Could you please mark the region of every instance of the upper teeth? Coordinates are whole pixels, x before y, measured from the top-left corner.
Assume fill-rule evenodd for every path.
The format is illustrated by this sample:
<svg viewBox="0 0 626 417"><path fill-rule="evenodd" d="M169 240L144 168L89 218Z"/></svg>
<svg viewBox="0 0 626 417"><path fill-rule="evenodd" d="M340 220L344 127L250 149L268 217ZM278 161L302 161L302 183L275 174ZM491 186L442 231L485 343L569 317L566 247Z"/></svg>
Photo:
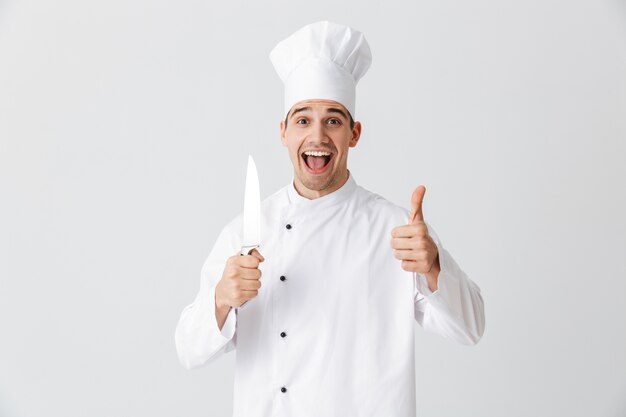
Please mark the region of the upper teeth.
<svg viewBox="0 0 626 417"><path fill-rule="evenodd" d="M304 154L308 156L330 156L331 154L330 152L320 151L306 151Z"/></svg>

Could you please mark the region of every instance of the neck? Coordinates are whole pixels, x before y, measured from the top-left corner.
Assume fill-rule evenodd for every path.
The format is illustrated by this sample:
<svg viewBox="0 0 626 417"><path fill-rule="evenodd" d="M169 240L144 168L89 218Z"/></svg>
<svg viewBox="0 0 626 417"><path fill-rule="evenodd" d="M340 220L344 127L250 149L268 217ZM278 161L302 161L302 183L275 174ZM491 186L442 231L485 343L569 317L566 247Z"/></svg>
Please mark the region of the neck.
<svg viewBox="0 0 626 417"><path fill-rule="evenodd" d="M346 169L344 173L340 175L338 180L331 183L325 188L320 190L313 190L308 188L295 176L294 182L294 186L297 192L302 196L306 198L311 200L322 197L335 191L342 187L347 181L349 177L349 170Z"/></svg>

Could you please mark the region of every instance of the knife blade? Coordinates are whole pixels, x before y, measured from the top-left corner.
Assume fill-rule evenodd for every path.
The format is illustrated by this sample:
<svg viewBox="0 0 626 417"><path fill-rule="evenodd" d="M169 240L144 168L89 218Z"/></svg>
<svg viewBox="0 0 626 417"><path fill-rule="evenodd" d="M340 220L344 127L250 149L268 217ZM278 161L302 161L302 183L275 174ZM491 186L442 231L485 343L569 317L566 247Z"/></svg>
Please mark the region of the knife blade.
<svg viewBox="0 0 626 417"><path fill-rule="evenodd" d="M243 223L243 234L241 251L241 255L248 255L255 248L260 248L260 196L258 175L255 163L251 155L249 155L247 169L244 200Z"/></svg>
<svg viewBox="0 0 626 417"><path fill-rule="evenodd" d="M249 255L252 250L260 247L260 196L258 175L255 163L251 155L249 155L247 169L245 189L244 200L243 223L243 230L242 245L240 255ZM247 300L237 308L243 307L249 300Z"/></svg>

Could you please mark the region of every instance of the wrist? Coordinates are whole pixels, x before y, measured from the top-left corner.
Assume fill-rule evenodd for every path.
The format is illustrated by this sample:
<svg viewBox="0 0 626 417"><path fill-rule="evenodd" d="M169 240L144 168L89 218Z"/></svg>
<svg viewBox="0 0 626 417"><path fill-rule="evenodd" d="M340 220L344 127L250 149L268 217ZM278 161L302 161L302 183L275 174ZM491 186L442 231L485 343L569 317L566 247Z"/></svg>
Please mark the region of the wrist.
<svg viewBox="0 0 626 417"><path fill-rule="evenodd" d="M230 306L224 302L222 301L220 297L218 297L217 289L216 288L215 297L215 304L216 310L221 311L230 309Z"/></svg>
<svg viewBox="0 0 626 417"><path fill-rule="evenodd" d="M424 274L428 282L429 289L434 293L438 288L438 278L441 268L440 270L439 258L438 253L436 259L430 271Z"/></svg>

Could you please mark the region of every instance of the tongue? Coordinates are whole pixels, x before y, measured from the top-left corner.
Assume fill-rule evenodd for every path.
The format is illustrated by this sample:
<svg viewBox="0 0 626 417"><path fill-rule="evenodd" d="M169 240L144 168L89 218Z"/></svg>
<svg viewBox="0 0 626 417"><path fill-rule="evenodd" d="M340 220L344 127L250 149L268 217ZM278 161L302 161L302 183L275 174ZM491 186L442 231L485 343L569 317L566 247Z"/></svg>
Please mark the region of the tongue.
<svg viewBox="0 0 626 417"><path fill-rule="evenodd" d="M317 171L323 168L326 162L325 160L326 158L322 156L308 156L307 163L310 168L315 171Z"/></svg>

